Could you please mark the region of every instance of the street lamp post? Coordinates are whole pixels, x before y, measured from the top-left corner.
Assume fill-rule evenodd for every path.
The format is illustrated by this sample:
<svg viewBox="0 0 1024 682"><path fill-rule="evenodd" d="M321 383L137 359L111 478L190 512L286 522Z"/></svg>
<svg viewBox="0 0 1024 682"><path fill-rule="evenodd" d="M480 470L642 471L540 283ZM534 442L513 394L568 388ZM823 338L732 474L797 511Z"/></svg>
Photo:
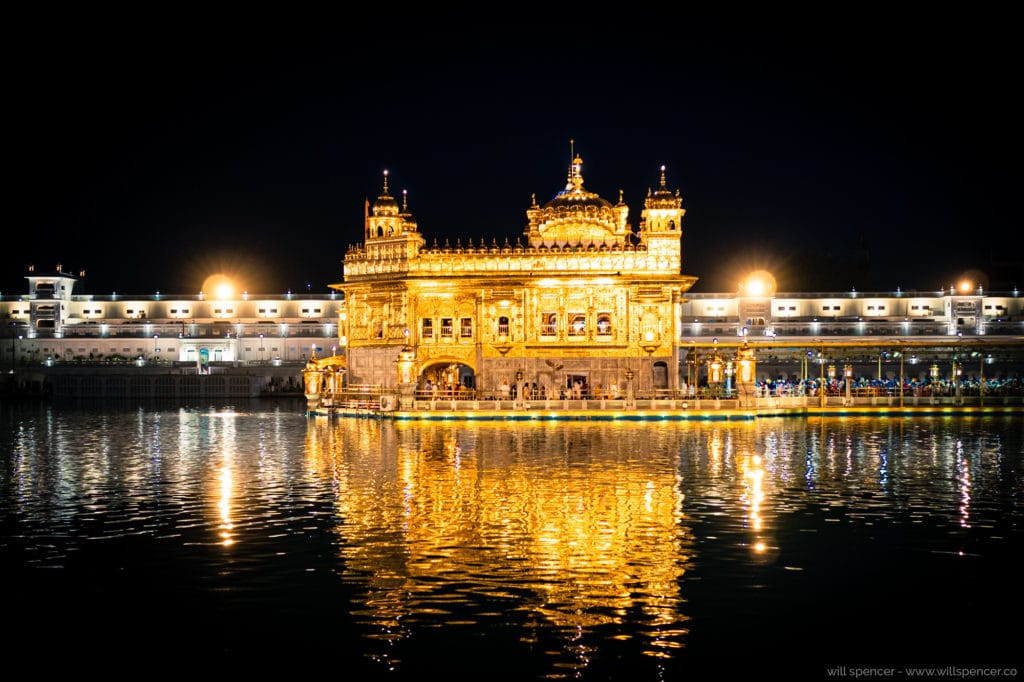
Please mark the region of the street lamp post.
<svg viewBox="0 0 1024 682"><path fill-rule="evenodd" d="M826 391L824 369L825 356L824 353L824 346L822 345L819 356L820 381L819 383L820 403L820 407L823 408L826 406Z"/></svg>
<svg viewBox="0 0 1024 682"><path fill-rule="evenodd" d="M264 334L261 332L259 335L260 344L259 357L260 364L263 364L264 360Z"/></svg>
<svg viewBox="0 0 1024 682"><path fill-rule="evenodd" d="M851 388L853 376L853 366L847 363L844 367L845 391L846 402L847 406L851 404Z"/></svg>
<svg viewBox="0 0 1024 682"><path fill-rule="evenodd" d="M979 353L980 360L979 365L979 406L984 407L984 397L985 387L984 370L985 356Z"/></svg>
<svg viewBox="0 0 1024 682"><path fill-rule="evenodd" d="M956 404L961 404L962 400L962 389L961 385L962 367L959 361L953 361L953 371L955 398Z"/></svg>
<svg viewBox="0 0 1024 682"><path fill-rule="evenodd" d="M899 352L900 366L900 374L899 397L899 405L902 409L904 405L904 385L905 381L904 364L904 352Z"/></svg>
<svg viewBox="0 0 1024 682"><path fill-rule="evenodd" d="M15 364L15 354L16 322L11 322L9 326L10 326L11 330L11 352L10 373L14 374Z"/></svg>

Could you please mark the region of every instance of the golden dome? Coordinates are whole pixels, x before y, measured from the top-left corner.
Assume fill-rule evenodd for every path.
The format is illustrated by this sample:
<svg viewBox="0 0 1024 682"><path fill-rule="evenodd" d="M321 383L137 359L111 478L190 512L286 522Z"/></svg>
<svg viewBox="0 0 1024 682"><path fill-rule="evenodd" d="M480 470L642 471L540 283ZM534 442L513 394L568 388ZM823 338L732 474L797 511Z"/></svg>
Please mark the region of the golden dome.
<svg viewBox="0 0 1024 682"><path fill-rule="evenodd" d="M577 154L571 164L567 183L564 189L555 195L550 201L543 205L542 209L584 209L588 207L603 208L612 208L612 204L602 198L597 194L583 189L583 180L581 172L582 160Z"/></svg>

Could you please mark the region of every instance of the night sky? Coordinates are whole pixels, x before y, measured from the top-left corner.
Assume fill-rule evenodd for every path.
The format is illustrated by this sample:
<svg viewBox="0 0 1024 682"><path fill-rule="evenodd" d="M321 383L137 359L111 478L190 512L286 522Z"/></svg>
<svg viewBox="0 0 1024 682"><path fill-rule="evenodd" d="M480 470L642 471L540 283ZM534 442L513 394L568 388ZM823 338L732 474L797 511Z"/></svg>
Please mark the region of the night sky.
<svg viewBox="0 0 1024 682"><path fill-rule="evenodd" d="M533 193L542 204L564 187L574 139L586 186L614 204L621 188L635 229L646 194L665 164L669 186L683 197L683 273L700 277L693 291L734 291L741 272L760 267L776 272L782 291L936 290L971 270L992 290L1024 285L1017 201L1021 153L1018 40L1010 16L907 16L859 14L714 17L616 9L605 14L580 6L587 16L520 10L507 17L470 18L466 11L414 16L380 6L380 15L229 16L96 15L12 18L5 52L9 215L3 252L0 293L25 293L27 268L87 273L76 293L196 294L207 274L227 271L252 293L322 292L341 279L345 251L362 238L364 201L380 194L385 168L395 197L408 190L409 208L428 242L520 237Z"/></svg>

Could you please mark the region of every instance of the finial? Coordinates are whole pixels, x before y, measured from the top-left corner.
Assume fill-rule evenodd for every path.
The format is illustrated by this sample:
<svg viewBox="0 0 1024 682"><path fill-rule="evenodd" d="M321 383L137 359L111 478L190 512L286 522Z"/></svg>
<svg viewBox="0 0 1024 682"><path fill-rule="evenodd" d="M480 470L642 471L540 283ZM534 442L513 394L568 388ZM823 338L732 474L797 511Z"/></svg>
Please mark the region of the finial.
<svg viewBox="0 0 1024 682"><path fill-rule="evenodd" d="M531 207L535 207L537 206L536 199L536 195L535 193L531 193Z"/></svg>
<svg viewBox="0 0 1024 682"><path fill-rule="evenodd" d="M574 176L574 169L573 165L575 157L574 148L574 140L570 138L570 163L566 189L568 189L572 187L573 180Z"/></svg>
<svg viewBox="0 0 1024 682"><path fill-rule="evenodd" d="M383 184L383 193L386 197L388 194L388 177L389 173L386 168L383 172L384 179Z"/></svg>
<svg viewBox="0 0 1024 682"><path fill-rule="evenodd" d="M581 189L583 182L581 171L582 160L579 155L573 155L569 173L569 183L565 189Z"/></svg>
<svg viewBox="0 0 1024 682"><path fill-rule="evenodd" d="M622 204L623 202L624 191L620 187L619 192L619 203Z"/></svg>
<svg viewBox="0 0 1024 682"><path fill-rule="evenodd" d="M403 189L402 193L403 195L403 200L402 211L403 213L407 213L407 190Z"/></svg>
<svg viewBox="0 0 1024 682"><path fill-rule="evenodd" d="M661 165L660 170L661 170L660 185L661 190L666 190L665 165Z"/></svg>

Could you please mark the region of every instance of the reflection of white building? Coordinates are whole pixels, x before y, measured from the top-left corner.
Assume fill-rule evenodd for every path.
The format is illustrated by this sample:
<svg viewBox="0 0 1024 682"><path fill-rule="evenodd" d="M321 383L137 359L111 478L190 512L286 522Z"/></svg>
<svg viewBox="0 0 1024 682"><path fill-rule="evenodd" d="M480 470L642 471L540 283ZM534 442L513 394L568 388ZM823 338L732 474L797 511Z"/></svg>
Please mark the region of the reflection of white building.
<svg viewBox="0 0 1024 682"><path fill-rule="evenodd" d="M59 271L52 273L29 273L28 295L0 299L0 316L4 329L2 336L4 365L11 363L123 360L143 360L149 363L215 364L219 363L254 364L304 363L314 350L319 355L332 353L337 345L337 321L341 300L338 294L257 296L244 295L228 300L212 299L202 294L190 296L168 296L74 295L75 278Z"/></svg>

